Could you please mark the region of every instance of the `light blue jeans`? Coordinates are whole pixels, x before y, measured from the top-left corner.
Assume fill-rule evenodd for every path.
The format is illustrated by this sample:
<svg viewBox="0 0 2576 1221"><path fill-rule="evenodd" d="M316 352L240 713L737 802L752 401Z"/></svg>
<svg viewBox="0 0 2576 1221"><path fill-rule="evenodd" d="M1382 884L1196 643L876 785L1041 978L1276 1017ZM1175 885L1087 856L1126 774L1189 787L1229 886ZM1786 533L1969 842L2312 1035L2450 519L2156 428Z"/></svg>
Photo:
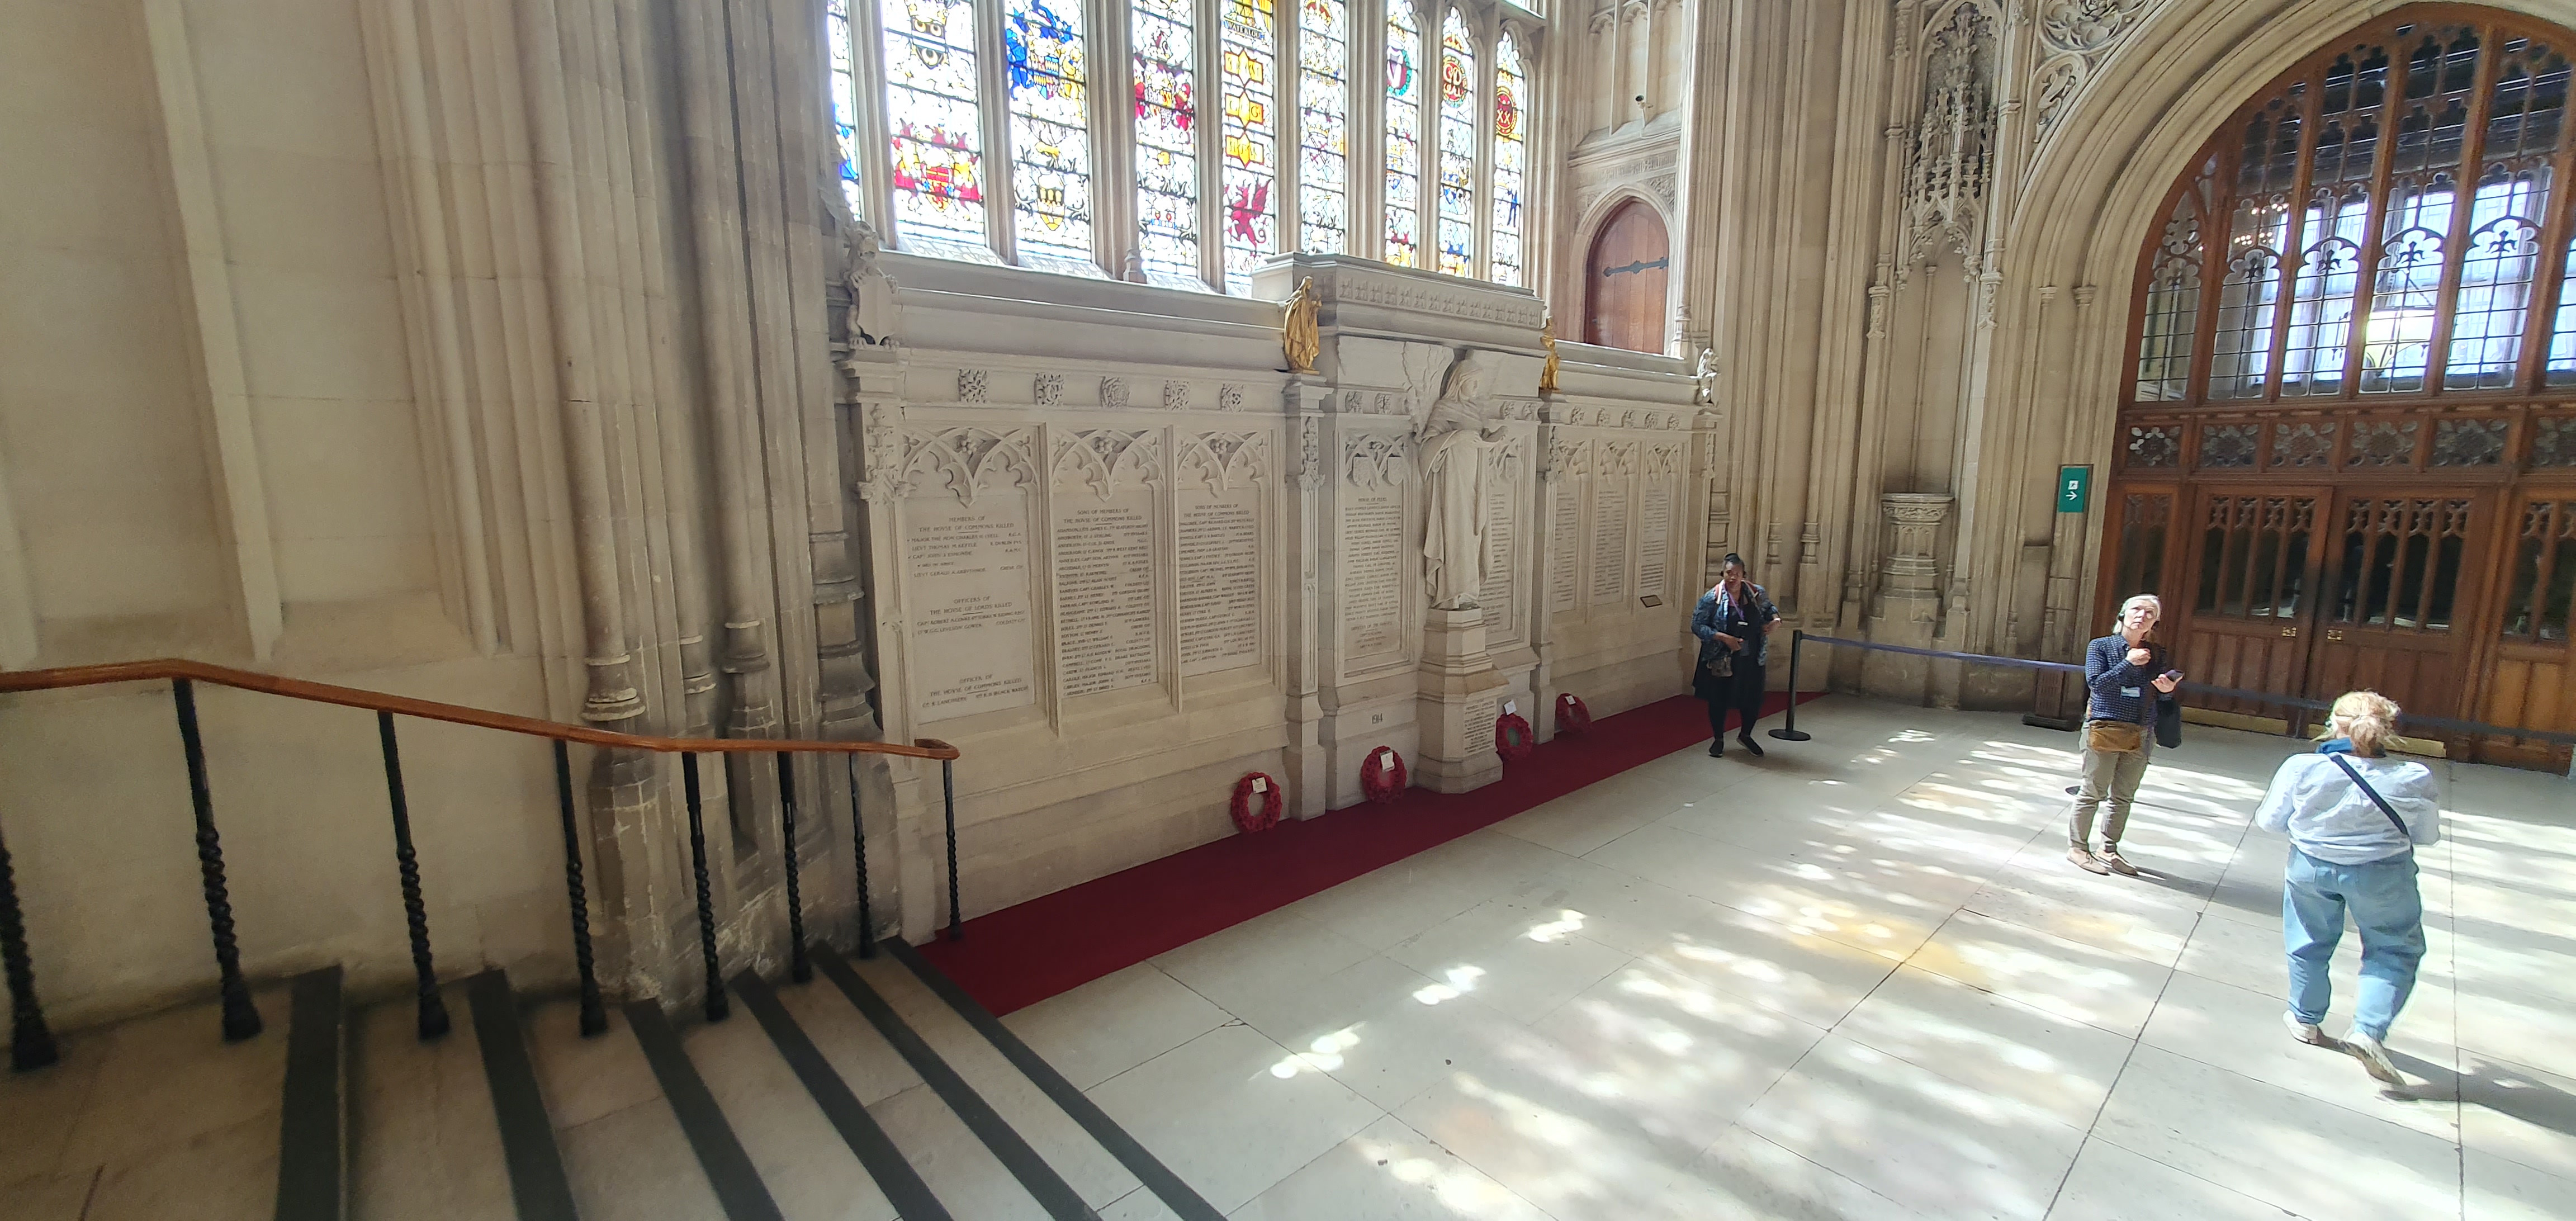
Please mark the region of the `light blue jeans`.
<svg viewBox="0 0 2576 1221"><path fill-rule="evenodd" d="M2414 854L2354 865L2321 861L2293 848L2286 870L2283 914L2291 1011L2302 1023L2320 1024L2331 1003L2329 964L2341 936L2347 907L2360 934L2363 949L2353 1031L2382 1040L2410 995L2426 945Z"/></svg>

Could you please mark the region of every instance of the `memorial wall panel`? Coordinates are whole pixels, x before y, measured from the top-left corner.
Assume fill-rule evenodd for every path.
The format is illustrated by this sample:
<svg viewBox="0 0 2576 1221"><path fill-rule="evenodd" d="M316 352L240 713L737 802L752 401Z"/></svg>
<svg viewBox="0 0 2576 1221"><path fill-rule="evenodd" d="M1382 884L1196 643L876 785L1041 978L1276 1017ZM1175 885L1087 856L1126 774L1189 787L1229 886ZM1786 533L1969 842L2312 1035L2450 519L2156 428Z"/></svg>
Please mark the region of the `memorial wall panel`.
<svg viewBox="0 0 2576 1221"><path fill-rule="evenodd" d="M1552 488L1552 516L1550 526L1549 571L1549 606L1552 612L1572 612L1579 606L1580 574L1580 515L1584 484L1579 478L1560 474Z"/></svg>
<svg viewBox="0 0 2576 1221"><path fill-rule="evenodd" d="M1035 701L1034 636L1029 548L1031 497L1017 490L980 494L970 505L945 492L907 497L903 507L908 596L911 608L911 668L917 708L925 722L1026 707Z"/></svg>
<svg viewBox="0 0 2576 1221"><path fill-rule="evenodd" d="M1179 495L1177 568L1180 623L1179 653L1183 675L1211 673L1259 664L1263 660L1260 568L1262 558L1259 490L1251 486L1220 493L1186 489Z"/></svg>
<svg viewBox="0 0 2576 1221"><path fill-rule="evenodd" d="M1053 530L1058 682L1062 698L1073 699L1153 684L1156 678L1157 604L1154 556L1154 492L1141 486L1115 493L1105 502L1081 494L1058 506Z"/></svg>
<svg viewBox="0 0 2576 1221"><path fill-rule="evenodd" d="M1631 477L1604 473L1594 477L1592 513L1589 600L1595 604L1618 602L1627 596L1631 495Z"/></svg>
<svg viewBox="0 0 2576 1221"><path fill-rule="evenodd" d="M1667 590L1674 496L1672 481L1667 477L1650 475L1642 492L1640 511L1640 543L1636 566L1636 593L1641 598L1666 596Z"/></svg>
<svg viewBox="0 0 2576 1221"><path fill-rule="evenodd" d="M1521 502L1518 472L1521 468L1515 443L1502 447L1490 460L1484 509L1485 567L1480 594L1488 648L1521 640L1519 599L1519 507Z"/></svg>

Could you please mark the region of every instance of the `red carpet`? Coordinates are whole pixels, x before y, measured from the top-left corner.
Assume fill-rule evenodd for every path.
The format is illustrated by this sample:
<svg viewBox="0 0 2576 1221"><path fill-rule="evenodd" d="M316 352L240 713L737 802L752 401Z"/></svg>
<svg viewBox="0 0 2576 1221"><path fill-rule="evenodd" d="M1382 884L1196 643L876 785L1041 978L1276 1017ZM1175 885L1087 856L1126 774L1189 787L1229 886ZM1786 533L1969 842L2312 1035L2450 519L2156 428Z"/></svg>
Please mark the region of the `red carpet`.
<svg viewBox="0 0 2576 1221"><path fill-rule="evenodd" d="M1465 794L1440 794L1414 787L1392 804L1356 806L1252 835L1234 835L967 921L962 941L935 940L919 948L925 956L996 1014L1007 1014L1488 825L1610 776L1707 739L1706 713L1701 702L1683 695L1596 721L1585 733L1538 746L1498 782ZM1766 718L1786 708L1787 694L1774 691L1765 702Z"/></svg>

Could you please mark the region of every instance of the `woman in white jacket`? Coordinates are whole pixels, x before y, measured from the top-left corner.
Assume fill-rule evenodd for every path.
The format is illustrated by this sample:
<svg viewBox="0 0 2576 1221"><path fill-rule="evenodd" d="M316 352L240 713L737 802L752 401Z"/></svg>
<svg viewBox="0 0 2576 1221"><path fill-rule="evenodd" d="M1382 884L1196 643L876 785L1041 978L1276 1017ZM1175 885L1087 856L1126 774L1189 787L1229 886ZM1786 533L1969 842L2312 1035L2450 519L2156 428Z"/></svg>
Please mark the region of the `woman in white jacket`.
<svg viewBox="0 0 2576 1221"><path fill-rule="evenodd" d="M2256 814L2258 827L2289 836L2293 847L2285 874L2284 931L2288 959L2289 1007L2283 1018L2300 1042L2329 1046L2319 1026L2331 1002L2328 969L2349 908L2364 949L2354 1021L2344 1045L2375 1078L2392 1085L2405 1084L2383 1045L2388 1030L2408 998L2426 947L2413 846L2438 841L2440 796L2433 770L2423 763L2385 758L2385 747L2395 735L2398 706L2377 692L2355 690L2333 704L2328 737L2316 751L2283 762Z"/></svg>

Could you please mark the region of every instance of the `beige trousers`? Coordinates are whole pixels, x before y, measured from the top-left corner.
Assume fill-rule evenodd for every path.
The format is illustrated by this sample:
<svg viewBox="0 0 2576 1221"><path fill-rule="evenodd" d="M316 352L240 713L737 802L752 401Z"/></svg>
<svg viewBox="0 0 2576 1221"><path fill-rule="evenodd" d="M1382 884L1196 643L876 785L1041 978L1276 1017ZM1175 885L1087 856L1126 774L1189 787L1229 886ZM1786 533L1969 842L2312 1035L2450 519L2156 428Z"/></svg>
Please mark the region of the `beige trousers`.
<svg viewBox="0 0 2576 1221"><path fill-rule="evenodd" d="M2124 831L2138 790L2155 745L2150 738L2139 752L2131 753L2084 751L2081 781L2070 814L2069 832L2071 846L2088 847L2097 807L2104 807L2102 815L2103 846L2115 847Z"/></svg>

